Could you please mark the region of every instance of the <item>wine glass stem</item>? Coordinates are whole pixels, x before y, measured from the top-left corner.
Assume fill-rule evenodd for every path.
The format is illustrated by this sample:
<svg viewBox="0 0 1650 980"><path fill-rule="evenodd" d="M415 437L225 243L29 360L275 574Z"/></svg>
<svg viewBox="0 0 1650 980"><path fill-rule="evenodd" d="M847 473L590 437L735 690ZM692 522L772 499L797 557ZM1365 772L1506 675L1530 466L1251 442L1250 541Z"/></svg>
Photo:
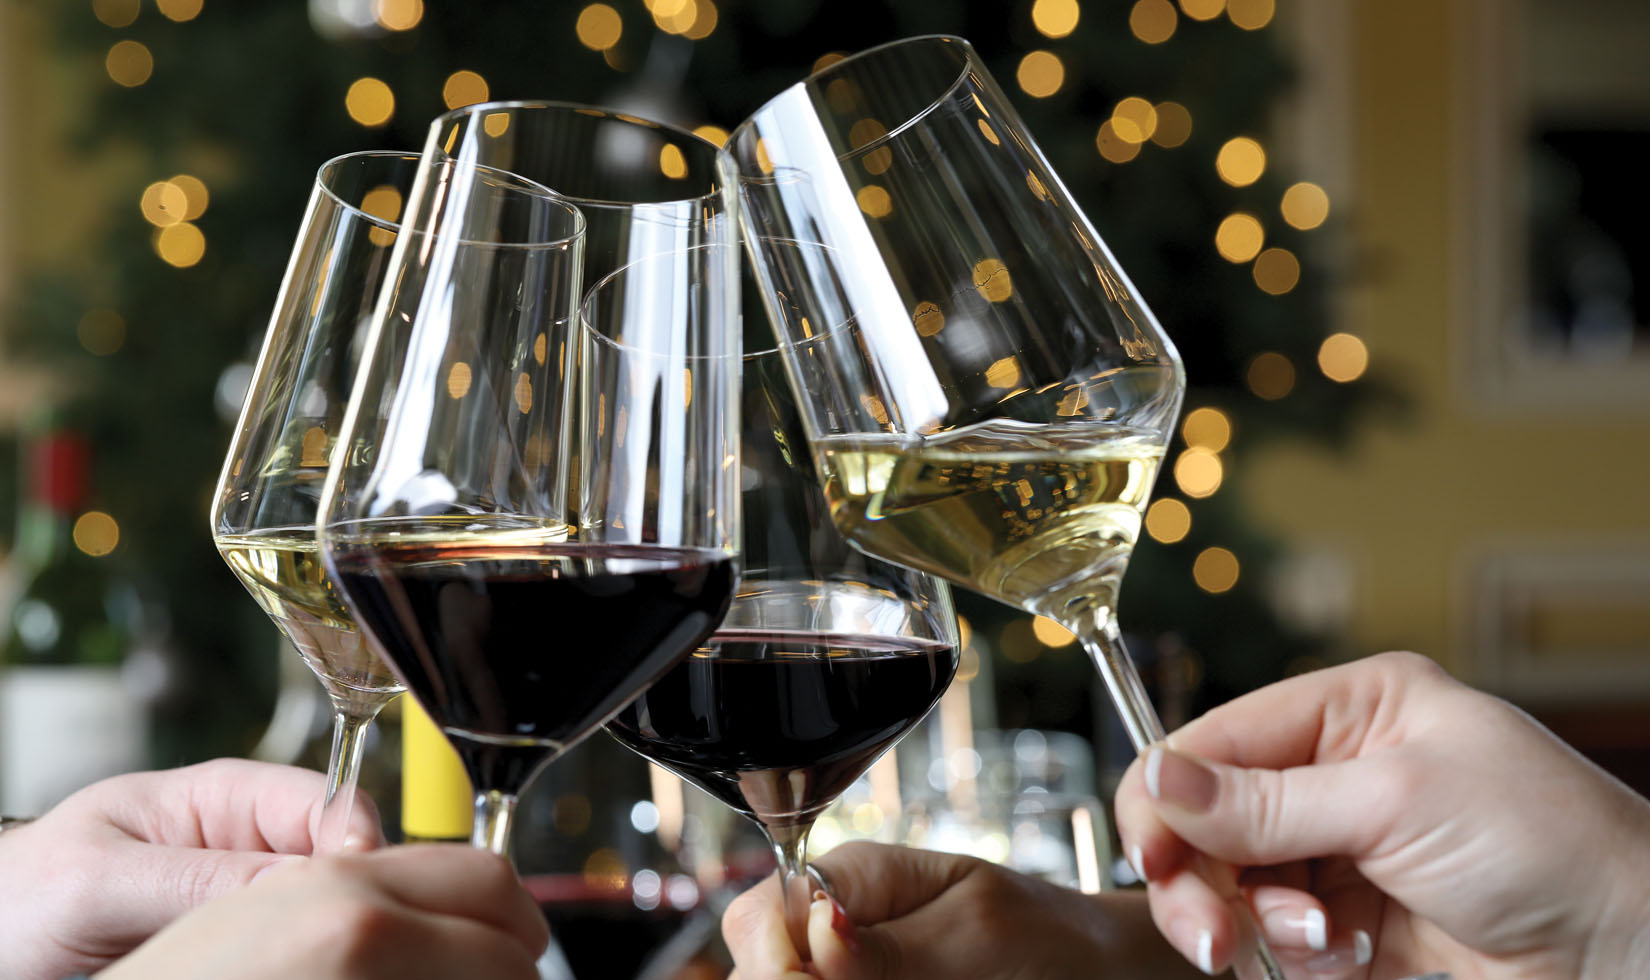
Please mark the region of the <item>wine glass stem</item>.
<svg viewBox="0 0 1650 980"><path fill-rule="evenodd" d="M517 795L497 790L479 791L475 798L475 816L472 835L472 846L486 849L497 855L508 857L509 834L511 823L517 803Z"/></svg>
<svg viewBox="0 0 1650 980"><path fill-rule="evenodd" d="M806 923L809 904L816 882L811 880L806 858L807 838L813 823L809 822L784 826L764 826L778 862L782 895L783 908L787 923Z"/></svg>
<svg viewBox="0 0 1650 980"><path fill-rule="evenodd" d="M342 849L346 838L368 729L377 712L376 706L372 711L335 710L332 742L327 774L327 786L314 841L314 853L319 854L333 853Z"/></svg>
<svg viewBox="0 0 1650 980"><path fill-rule="evenodd" d="M1081 642L1101 674L1136 751L1141 754L1166 737L1162 723L1127 652L1112 609L1100 610L1092 629L1078 632ZM1248 906L1235 902L1243 930L1252 935L1256 959L1264 980L1285 980L1285 975L1261 934L1252 914L1244 914ZM1193 858L1193 869L1222 895L1238 895L1235 869L1197 853Z"/></svg>

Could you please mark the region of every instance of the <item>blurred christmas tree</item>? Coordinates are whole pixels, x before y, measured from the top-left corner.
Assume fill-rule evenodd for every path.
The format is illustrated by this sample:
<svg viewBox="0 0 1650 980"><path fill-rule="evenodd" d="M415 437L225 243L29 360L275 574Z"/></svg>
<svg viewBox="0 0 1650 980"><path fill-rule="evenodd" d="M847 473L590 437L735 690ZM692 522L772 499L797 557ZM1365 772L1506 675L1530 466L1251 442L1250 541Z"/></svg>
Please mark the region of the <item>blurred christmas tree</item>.
<svg viewBox="0 0 1650 980"><path fill-rule="evenodd" d="M1123 626L1149 649L1163 636L1194 652L1205 702L1275 679L1324 640L1290 632L1268 606L1263 583L1276 544L1245 520L1241 489L1230 478L1234 461L1263 440L1288 437L1342 444L1372 393L1356 338L1327 339L1323 192L1266 165L1267 121L1290 80L1290 64L1272 26L1273 0L886 0L846 5L807 0L618 0L587 5L509 0L469 3L375 0L97 0L41 6L58 26L62 70L96 82L71 137L79 152L140 154L145 180L108 190L116 212L74 270L32 269L8 324L12 350L74 380L100 446L102 496L121 523L121 553L164 598L179 670L160 725L162 763L246 750L263 723L275 676L272 629L219 562L204 526L210 489L315 168L330 156L358 148L419 148L427 120L447 107L488 99L550 98L603 104L689 126L729 127L828 53L851 51L900 36L941 31L970 37L1019 106L1033 132L1181 349L1190 377L1187 426L1171 452L1125 592ZM968 600L975 637L996 652L1003 724L1089 728L1093 670L1072 645L1008 609Z"/></svg>

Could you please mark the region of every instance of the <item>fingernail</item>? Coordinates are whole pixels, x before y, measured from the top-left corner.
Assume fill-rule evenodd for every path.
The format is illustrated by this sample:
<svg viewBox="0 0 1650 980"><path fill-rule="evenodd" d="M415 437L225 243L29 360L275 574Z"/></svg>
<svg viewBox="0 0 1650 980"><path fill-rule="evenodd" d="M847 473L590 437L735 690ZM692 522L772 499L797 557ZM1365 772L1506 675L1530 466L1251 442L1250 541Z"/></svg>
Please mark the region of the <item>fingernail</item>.
<svg viewBox="0 0 1650 980"><path fill-rule="evenodd" d="M812 897L815 908L823 903L829 910L831 928L838 936L849 951L858 954L860 947L856 927L843 908L834 898L822 890L816 890Z"/></svg>
<svg viewBox="0 0 1650 980"><path fill-rule="evenodd" d="M1141 882L1149 881L1145 872L1142 849L1137 845L1133 845L1129 852L1129 863L1137 878Z"/></svg>
<svg viewBox="0 0 1650 980"><path fill-rule="evenodd" d="M1371 961L1373 954L1372 939L1366 931L1359 929L1352 933L1350 947L1344 946L1332 952L1326 952L1307 961L1307 968L1313 972L1330 973L1343 971L1353 966L1367 965Z"/></svg>
<svg viewBox="0 0 1650 980"><path fill-rule="evenodd" d="M1325 952L1328 948L1327 927L1326 918L1321 909L1309 908L1298 914L1293 909L1282 909L1269 912L1265 917L1265 932L1275 941L1284 945L1294 945L1303 941L1307 948L1315 952Z"/></svg>
<svg viewBox="0 0 1650 980"><path fill-rule="evenodd" d="M1211 930L1199 927L1194 921L1182 919L1171 925L1170 931L1176 938L1176 946L1203 972L1210 975L1214 974L1212 958L1213 950L1213 938Z"/></svg>
<svg viewBox="0 0 1650 980"><path fill-rule="evenodd" d="M1214 772L1192 759L1156 745L1149 751L1145 767L1145 780L1148 791L1152 797L1193 812L1204 812L1213 804L1219 783Z"/></svg>
<svg viewBox="0 0 1650 980"><path fill-rule="evenodd" d="M353 853L365 852L372 849L373 843L371 839L358 834L350 834L344 841L341 847L342 852Z"/></svg>

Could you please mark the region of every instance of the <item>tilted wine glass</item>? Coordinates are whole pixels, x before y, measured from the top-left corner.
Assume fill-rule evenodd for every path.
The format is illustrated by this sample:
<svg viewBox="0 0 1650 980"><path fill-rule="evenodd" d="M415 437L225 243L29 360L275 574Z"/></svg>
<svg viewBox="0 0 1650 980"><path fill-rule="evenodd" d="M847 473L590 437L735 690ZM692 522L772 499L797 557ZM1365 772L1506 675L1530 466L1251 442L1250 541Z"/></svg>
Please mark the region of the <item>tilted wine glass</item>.
<svg viewBox="0 0 1650 980"><path fill-rule="evenodd" d="M792 383L802 393L807 428L836 524L856 545L881 557L931 572L1059 622L1076 633L1095 662L1139 751L1165 734L1123 645L1116 623L1117 591L1184 394L1184 373L1177 352L969 44L957 37L932 36L895 42L841 60L773 98L731 134L725 164L740 182L743 222L758 278L781 338ZM1262 944L1262 962L1271 977L1282 977Z"/></svg>
<svg viewBox="0 0 1650 980"><path fill-rule="evenodd" d="M606 726L609 733L626 745L682 776L759 824L778 857L786 907L793 920L804 918L809 894L826 883L806 865L806 838L818 815L931 709L956 673L959 630L946 585L933 576L881 561L851 548L832 525L805 450L794 397L788 389L777 351L744 357L740 475L743 503L742 581L727 617L711 639L645 691ZM621 269L586 297L584 322L593 331L617 333L615 320L657 291L660 256Z"/></svg>
<svg viewBox="0 0 1650 980"><path fill-rule="evenodd" d="M659 295L651 329L666 362L584 402L570 375L582 361L567 333L581 274L582 216L562 197L515 195L493 209L479 209L464 187L486 142L500 137L482 125L455 129L438 119L424 158L451 177L445 191L414 192L405 225L423 237L396 252L395 287L381 302L349 412L322 503L322 552L360 622L381 644L384 655L455 745L478 794L474 843L504 854L516 795L535 770L584 737L705 637L721 618L734 584L734 536L738 504L722 462L737 418L736 378L689 377L688 364L737 344L737 250L730 245L681 272L670 295ZM630 439L611 453L593 444L623 419ZM562 213L579 227L559 238L522 232L569 230L553 216Z"/></svg>
<svg viewBox="0 0 1650 980"><path fill-rule="evenodd" d="M398 228L397 217L420 160L415 154L364 151L335 158L320 167L213 500L210 521L215 543L228 565L295 647L326 690L334 710L334 732L325 797L314 839L317 851L338 850L348 823L367 729L382 707L403 688L371 649L322 566L315 539L316 511L332 442L338 434L360 350L362 324L371 317Z"/></svg>

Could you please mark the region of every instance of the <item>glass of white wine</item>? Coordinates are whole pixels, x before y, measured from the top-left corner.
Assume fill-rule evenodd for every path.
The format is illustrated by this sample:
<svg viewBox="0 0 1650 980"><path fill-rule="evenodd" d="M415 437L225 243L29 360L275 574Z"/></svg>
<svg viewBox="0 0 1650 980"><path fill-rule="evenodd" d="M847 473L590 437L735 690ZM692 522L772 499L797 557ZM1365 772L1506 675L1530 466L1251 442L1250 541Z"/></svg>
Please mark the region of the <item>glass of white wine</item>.
<svg viewBox="0 0 1650 980"><path fill-rule="evenodd" d="M313 839L318 853L340 848L347 828L367 727L402 685L369 646L322 565L315 538L316 508L359 358L361 326L370 320L398 230L397 219L420 163L417 154L372 151L348 154L326 162L319 170L213 500L210 519L215 544L233 572L294 645L325 688L334 709L334 733L325 798Z"/></svg>
<svg viewBox="0 0 1650 980"><path fill-rule="evenodd" d="M895 42L842 59L777 95L731 134L722 165L739 181L743 227L766 304L780 338L834 522L847 538L868 553L946 578L1061 623L1078 635L1103 677L1137 750L1163 739L1165 733L1122 643L1116 620L1118 592L1184 393L1184 371L1172 343L1051 167L971 46L959 37L931 36ZM1283 976L1262 944L1262 964L1271 978ZM1231 869L1208 869L1235 891Z"/></svg>

